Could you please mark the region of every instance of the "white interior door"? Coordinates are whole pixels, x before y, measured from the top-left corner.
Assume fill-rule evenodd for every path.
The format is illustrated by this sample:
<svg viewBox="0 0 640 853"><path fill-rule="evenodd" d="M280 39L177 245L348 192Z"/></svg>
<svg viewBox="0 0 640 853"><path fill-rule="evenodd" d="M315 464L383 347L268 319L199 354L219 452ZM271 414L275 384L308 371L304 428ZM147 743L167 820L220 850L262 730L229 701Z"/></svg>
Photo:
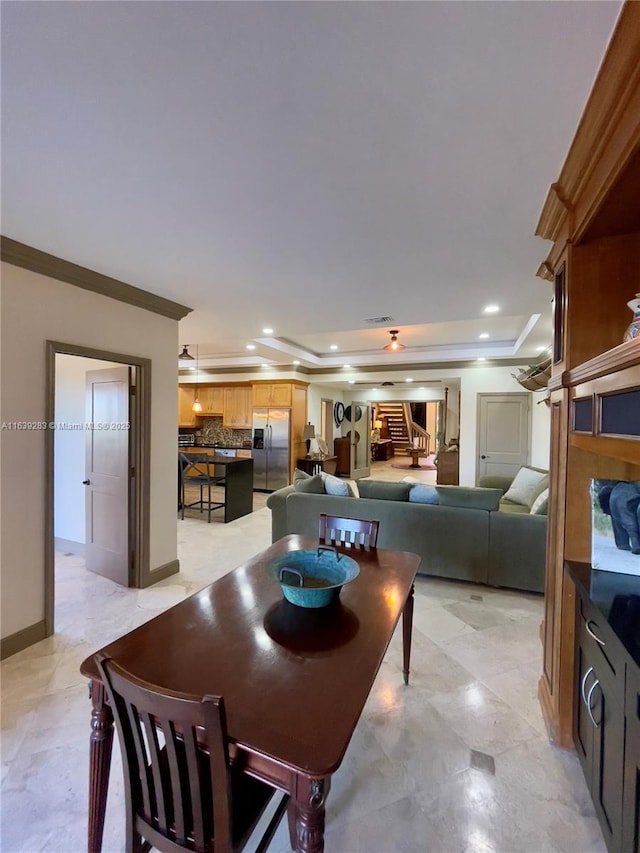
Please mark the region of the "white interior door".
<svg viewBox="0 0 640 853"><path fill-rule="evenodd" d="M125 586L129 586L129 481L130 461L129 450L130 422L129 407L131 378L129 367L118 367L105 370L88 371L86 375L86 422L93 428L85 428L85 480L86 568Z"/></svg>
<svg viewBox="0 0 640 853"><path fill-rule="evenodd" d="M351 477L355 479L370 476L370 408L368 403L354 400L351 404L351 411L352 419L349 424L350 440L350 465Z"/></svg>
<svg viewBox="0 0 640 853"><path fill-rule="evenodd" d="M478 457L476 466L477 478L484 475L497 475L514 476L522 465L526 465L529 459L530 411L530 395L526 393L515 394L478 394Z"/></svg>

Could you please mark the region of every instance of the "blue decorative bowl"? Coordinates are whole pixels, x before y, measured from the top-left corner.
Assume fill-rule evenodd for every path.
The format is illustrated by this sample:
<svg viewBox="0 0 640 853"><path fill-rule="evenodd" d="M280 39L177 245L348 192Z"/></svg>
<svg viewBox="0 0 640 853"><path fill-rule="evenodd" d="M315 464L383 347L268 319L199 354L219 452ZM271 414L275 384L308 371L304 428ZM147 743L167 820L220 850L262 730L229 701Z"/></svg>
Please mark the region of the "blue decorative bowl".
<svg viewBox="0 0 640 853"><path fill-rule="evenodd" d="M338 552L335 548L328 546L320 546L315 550L303 550L291 551L280 556L270 563L269 568L275 578L280 584L285 599L294 605L305 608L319 608L327 606L338 597L342 586L356 578L360 570L358 564L354 559Z"/></svg>

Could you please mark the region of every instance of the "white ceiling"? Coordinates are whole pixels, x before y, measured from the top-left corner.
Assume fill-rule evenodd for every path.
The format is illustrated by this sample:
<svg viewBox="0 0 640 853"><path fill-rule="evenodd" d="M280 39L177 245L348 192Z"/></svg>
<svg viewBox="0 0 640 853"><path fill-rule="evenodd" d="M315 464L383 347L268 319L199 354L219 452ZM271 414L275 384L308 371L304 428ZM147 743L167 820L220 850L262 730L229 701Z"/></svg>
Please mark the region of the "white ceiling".
<svg viewBox="0 0 640 853"><path fill-rule="evenodd" d="M180 342L198 346L201 365L240 366L268 363L331 369L349 362L355 370L401 363L423 365L475 358L535 360L550 341L550 286L534 275L548 248L532 235L549 185L557 177L621 6L616 2L218 2L2 3L2 234L195 308L181 323ZM395 356L381 351L394 327L407 348ZM497 315L482 314L488 303L500 306ZM378 325L364 322L375 317L393 318Z"/></svg>

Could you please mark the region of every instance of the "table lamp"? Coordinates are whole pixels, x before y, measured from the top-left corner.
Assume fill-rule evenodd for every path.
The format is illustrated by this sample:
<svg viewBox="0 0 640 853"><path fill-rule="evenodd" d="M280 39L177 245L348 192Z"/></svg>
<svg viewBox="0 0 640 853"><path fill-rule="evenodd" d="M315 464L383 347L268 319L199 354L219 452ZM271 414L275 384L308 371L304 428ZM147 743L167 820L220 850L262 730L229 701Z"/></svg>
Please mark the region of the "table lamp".
<svg viewBox="0 0 640 853"><path fill-rule="evenodd" d="M315 438L315 427L309 422L304 426L303 433L303 438L306 439L307 453L309 457L310 453L311 440Z"/></svg>

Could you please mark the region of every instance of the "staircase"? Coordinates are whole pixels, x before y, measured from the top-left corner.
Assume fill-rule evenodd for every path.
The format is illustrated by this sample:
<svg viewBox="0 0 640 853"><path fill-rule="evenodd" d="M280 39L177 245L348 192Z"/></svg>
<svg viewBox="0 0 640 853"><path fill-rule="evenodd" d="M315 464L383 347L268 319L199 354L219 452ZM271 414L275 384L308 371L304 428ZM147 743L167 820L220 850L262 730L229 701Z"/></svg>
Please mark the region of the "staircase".
<svg viewBox="0 0 640 853"><path fill-rule="evenodd" d="M401 402L379 402L377 410L377 416L387 421L389 432L395 450L405 449L410 443L404 409L404 404Z"/></svg>

